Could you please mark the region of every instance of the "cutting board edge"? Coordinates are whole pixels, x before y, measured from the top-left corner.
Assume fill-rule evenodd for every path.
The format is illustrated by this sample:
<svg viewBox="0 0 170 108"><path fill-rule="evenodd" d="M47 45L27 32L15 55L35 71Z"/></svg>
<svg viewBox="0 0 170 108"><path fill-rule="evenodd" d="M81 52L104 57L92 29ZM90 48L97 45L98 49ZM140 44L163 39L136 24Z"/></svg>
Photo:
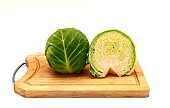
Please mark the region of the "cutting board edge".
<svg viewBox="0 0 170 108"><path fill-rule="evenodd" d="M131 86L130 84L128 88L128 85L124 86L115 87L111 85L109 86L107 86L107 90L100 86L98 86L90 85L89 88L87 88L82 85L78 87L75 85L62 85L52 86L48 85L44 86L40 86L32 87L34 86L27 83L19 82L18 81L15 85L15 92L23 96L23 97L34 98L41 98L39 97L49 98L54 97L52 98L76 97L82 98L91 97L110 97L114 98L125 97L137 97L142 98L149 97L149 90L148 86L138 86L138 88L139 89L133 89L133 86L136 86L138 85L136 85ZM126 90L125 90L121 88L126 88ZM50 89L53 88L53 90ZM69 93L68 91L69 88ZM91 87L93 88L90 88ZM71 88L73 89L70 89ZM114 89L115 88L117 89Z"/></svg>
<svg viewBox="0 0 170 108"><path fill-rule="evenodd" d="M98 90L100 91L95 90L91 91L93 90L80 90L82 91L74 90L69 90L69 93L68 90L55 90L57 91L48 90L50 91L46 90L38 90L38 91L34 89L35 90L31 90L25 89L25 90L16 86L15 88L15 92L19 94L24 97L31 98L75 98L73 97L78 98L108 98L106 97L115 98L131 97L138 98L136 97L140 98L144 98L149 97L149 92L148 90L134 91L125 91L117 90L119 91L113 90L107 90L109 91L103 90Z"/></svg>

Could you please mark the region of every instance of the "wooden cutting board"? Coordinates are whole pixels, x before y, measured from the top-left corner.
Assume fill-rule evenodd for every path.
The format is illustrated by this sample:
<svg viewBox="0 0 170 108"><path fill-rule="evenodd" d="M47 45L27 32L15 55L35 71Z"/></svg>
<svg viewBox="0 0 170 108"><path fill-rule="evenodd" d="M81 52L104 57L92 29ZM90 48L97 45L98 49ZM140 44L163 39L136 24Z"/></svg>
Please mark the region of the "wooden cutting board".
<svg viewBox="0 0 170 108"><path fill-rule="evenodd" d="M25 97L39 97L37 98L46 97L148 97L149 95L149 87L143 73L139 63L137 65L134 72L129 76L118 77L113 75L108 75L107 77L103 78L98 78L91 76L91 75L88 70L89 66L88 64L85 68L84 68L80 74L70 74L64 75L57 73L51 69L48 63L44 54L42 53L35 53L37 54L30 55L26 57L26 61L27 63L28 69L25 75L21 78L15 82L14 87L15 92Z"/></svg>

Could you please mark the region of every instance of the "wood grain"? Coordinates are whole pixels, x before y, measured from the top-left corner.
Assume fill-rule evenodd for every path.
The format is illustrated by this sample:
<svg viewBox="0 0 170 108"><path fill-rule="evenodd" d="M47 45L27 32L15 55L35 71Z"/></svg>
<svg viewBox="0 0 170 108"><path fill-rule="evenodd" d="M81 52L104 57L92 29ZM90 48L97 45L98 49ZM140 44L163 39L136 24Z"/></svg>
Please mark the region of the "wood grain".
<svg viewBox="0 0 170 108"><path fill-rule="evenodd" d="M37 98L46 97L148 97L149 95L149 87L143 73L139 63L137 65L134 72L129 76L118 77L113 75L108 75L107 77L103 78L96 78L92 76L91 75L88 70L89 66L88 64L85 68L84 68L80 74L70 74L64 75L57 73L51 69L48 63L44 54L42 53L35 53L37 54L30 55L26 57L26 61L27 63L28 69L25 75L21 78L15 82L14 88L15 92L25 97L39 97Z"/></svg>

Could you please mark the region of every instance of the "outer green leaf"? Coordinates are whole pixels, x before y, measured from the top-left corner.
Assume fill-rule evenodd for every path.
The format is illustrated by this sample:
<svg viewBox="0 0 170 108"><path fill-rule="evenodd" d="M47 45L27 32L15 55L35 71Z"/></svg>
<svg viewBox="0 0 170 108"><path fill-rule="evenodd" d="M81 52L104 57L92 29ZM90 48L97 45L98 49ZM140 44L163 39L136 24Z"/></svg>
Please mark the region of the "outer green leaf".
<svg viewBox="0 0 170 108"><path fill-rule="evenodd" d="M49 37L46 44L45 53L47 60L52 69L56 70L58 72L63 74L70 73L79 73L86 64L87 55L89 48L89 44L88 40L84 34L81 31L74 28L63 28L65 29L60 29L58 30Z"/></svg>

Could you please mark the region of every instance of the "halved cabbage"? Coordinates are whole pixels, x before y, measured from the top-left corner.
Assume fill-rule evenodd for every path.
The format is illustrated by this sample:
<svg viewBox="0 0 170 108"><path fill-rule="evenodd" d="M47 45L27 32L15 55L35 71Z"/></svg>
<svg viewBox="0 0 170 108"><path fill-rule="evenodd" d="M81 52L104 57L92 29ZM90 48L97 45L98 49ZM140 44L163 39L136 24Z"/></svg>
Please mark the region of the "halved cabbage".
<svg viewBox="0 0 170 108"><path fill-rule="evenodd" d="M133 72L136 64L137 59L136 56L136 52L134 42L132 42L131 38L122 32L118 30L109 30L101 33L96 36L91 43L91 45L89 51L89 55L90 71L92 74L93 75L99 77L104 77L109 73L114 74L118 76L129 75Z"/></svg>

